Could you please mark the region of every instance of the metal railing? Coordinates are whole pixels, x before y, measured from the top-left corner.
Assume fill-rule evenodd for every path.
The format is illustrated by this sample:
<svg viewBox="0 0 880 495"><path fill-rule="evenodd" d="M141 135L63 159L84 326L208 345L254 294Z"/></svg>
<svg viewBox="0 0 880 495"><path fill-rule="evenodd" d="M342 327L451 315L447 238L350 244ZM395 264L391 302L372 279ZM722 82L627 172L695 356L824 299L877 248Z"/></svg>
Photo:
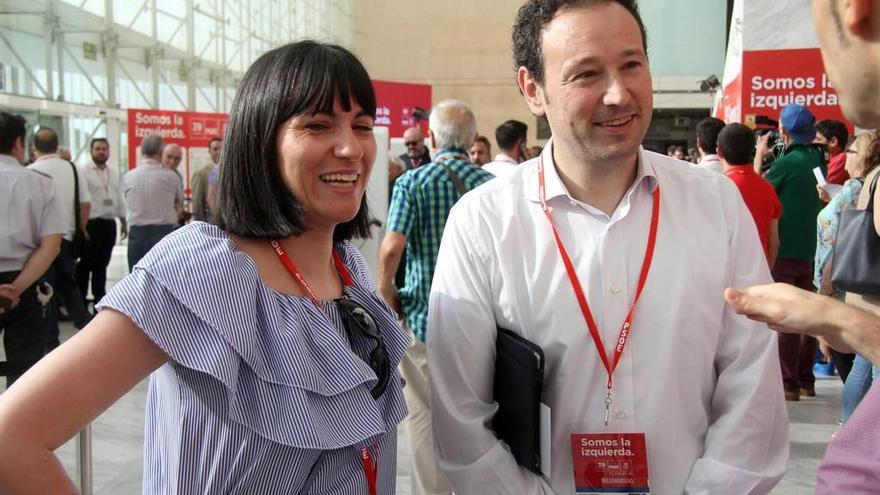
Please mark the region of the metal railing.
<svg viewBox="0 0 880 495"><path fill-rule="evenodd" d="M80 492L83 495L93 495L92 476L92 448L91 425L89 424L78 434L76 444L76 470L78 475Z"/></svg>

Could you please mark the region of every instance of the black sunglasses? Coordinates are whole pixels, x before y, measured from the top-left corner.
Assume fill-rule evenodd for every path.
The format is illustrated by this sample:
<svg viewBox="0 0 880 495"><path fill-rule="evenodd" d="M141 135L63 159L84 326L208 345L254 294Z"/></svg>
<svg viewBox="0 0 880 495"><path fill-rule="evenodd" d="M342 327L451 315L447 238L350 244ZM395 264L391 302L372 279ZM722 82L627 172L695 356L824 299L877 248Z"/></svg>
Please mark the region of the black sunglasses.
<svg viewBox="0 0 880 495"><path fill-rule="evenodd" d="M371 391L373 398L378 399L384 392L389 382L391 372L386 348L374 319L369 314L359 303L347 298L340 298L335 301L338 305L345 327L350 339L354 340L353 332L356 331L367 338L375 342L375 346L370 353L368 364L378 377L378 381Z"/></svg>

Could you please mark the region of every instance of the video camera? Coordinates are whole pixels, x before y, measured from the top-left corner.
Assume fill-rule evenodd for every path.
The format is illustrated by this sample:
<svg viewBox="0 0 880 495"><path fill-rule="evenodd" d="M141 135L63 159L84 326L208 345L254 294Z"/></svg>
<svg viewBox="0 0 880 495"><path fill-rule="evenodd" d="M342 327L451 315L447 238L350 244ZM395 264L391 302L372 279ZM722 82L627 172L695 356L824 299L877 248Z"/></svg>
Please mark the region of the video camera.
<svg viewBox="0 0 880 495"><path fill-rule="evenodd" d="M761 115L755 116L755 123L756 127L754 131L756 140L760 139L769 133L768 145L770 149L770 153L766 154L761 167L762 173L769 169L771 163L784 153L785 146L780 134L778 121L767 116Z"/></svg>

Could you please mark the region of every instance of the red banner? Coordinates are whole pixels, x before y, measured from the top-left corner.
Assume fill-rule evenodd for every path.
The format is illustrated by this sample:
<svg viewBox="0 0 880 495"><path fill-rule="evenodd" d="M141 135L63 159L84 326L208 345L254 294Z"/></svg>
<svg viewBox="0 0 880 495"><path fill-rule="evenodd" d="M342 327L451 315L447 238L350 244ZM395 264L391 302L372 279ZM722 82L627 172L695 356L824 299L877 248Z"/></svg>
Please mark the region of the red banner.
<svg viewBox="0 0 880 495"><path fill-rule="evenodd" d="M781 109L788 104L793 103L804 105L813 113L817 120L828 119L836 119L846 123L852 132L853 128L844 117L838 101L838 97L825 72L819 48L802 49L744 51L741 84L741 110L744 123L753 123L756 116L766 116L778 121Z"/></svg>
<svg viewBox="0 0 880 495"><path fill-rule="evenodd" d="M418 125L422 128L423 134L427 136L427 120L417 121L412 114L415 109L420 108L426 112L430 111L432 104L432 87L428 85L373 80L373 84L377 101L377 112L375 125L389 127L389 137L401 137L406 129Z"/></svg>
<svg viewBox="0 0 880 495"><path fill-rule="evenodd" d="M169 111L144 109L128 109L128 133L129 169L136 166L140 146L144 138L151 135L159 135L166 144L173 143L181 146L183 157L178 170L185 179L185 188L189 189L190 180L194 173L211 163L207 145L212 138L223 138L228 114Z"/></svg>

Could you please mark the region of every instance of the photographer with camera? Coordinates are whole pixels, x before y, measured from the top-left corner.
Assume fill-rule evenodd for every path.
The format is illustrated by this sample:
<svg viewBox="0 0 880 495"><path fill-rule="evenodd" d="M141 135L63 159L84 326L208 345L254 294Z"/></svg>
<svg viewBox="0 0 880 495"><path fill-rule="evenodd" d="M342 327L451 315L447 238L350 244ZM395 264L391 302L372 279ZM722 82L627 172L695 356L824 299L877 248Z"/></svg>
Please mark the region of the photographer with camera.
<svg viewBox="0 0 880 495"><path fill-rule="evenodd" d="M775 281L789 284L807 290L812 290L813 267L816 248L816 218L823 205L815 192L817 182L812 169L819 167L824 175L826 171L823 151L810 145L816 135L815 118L805 106L790 103L782 109L780 116L780 136L785 148L781 155L771 163L765 177L773 186L783 206L783 212L779 222L780 248L772 272ZM817 343L815 339L807 335L779 334L779 349L786 400L797 401L801 395L815 397L815 379L812 369ZM770 149L771 132L759 137L754 164L756 172L761 173L761 165Z"/></svg>

